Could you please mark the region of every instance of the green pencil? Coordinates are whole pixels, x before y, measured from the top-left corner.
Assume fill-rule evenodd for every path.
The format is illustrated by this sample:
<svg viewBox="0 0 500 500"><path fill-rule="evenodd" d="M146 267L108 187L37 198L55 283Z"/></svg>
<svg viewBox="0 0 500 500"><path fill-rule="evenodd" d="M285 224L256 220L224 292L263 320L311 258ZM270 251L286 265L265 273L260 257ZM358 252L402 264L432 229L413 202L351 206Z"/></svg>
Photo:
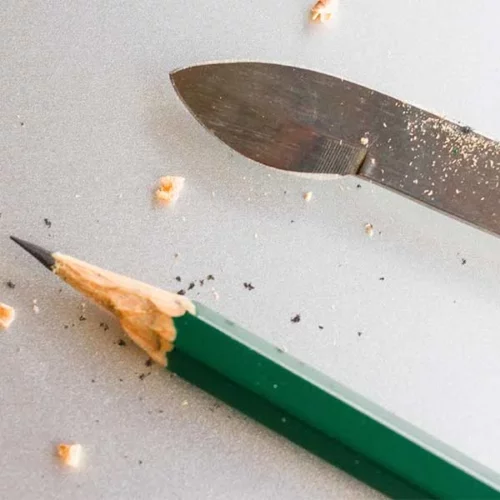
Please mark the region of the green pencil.
<svg viewBox="0 0 500 500"><path fill-rule="evenodd" d="M186 298L111 272L59 253L53 253L25 241L12 237L12 239L65 281L115 315L128 335L156 361L178 375L374 488L394 498L500 498L500 475L464 455L249 332L204 306Z"/></svg>

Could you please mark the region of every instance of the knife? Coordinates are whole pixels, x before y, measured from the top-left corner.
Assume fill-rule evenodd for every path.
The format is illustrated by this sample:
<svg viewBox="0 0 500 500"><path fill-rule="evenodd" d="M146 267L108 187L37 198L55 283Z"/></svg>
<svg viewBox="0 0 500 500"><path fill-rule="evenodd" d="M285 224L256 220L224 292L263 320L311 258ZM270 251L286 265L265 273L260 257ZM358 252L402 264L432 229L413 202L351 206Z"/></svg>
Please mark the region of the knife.
<svg viewBox="0 0 500 500"><path fill-rule="evenodd" d="M275 64L255 62L233 62L198 65L171 72L171 80L178 95L198 121L226 144L246 157L271 167L291 172L319 176L353 175L375 183L488 232L500 235L500 144L475 132L469 127L460 125L378 92L345 80L310 70Z"/></svg>

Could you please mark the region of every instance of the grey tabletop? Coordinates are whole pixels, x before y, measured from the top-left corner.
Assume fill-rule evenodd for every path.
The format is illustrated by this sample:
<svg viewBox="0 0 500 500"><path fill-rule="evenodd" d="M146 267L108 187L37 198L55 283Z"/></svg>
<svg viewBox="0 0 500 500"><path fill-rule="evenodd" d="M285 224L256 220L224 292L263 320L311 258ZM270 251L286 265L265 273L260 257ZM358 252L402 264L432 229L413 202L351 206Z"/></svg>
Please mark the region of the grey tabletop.
<svg viewBox="0 0 500 500"><path fill-rule="evenodd" d="M145 364L146 356L123 337L116 322L55 278L7 239L10 233L173 291L197 281L189 296L203 302L493 469L500 470L498 385L500 251L500 240L386 191L348 178L327 182L301 179L263 167L235 154L200 127L179 102L169 82L168 71L191 64L216 60L263 60L301 66L344 77L467 124L491 137L500 137L500 68L495 50L500 44L497 0L398 1L340 0L334 20L327 26L312 26L307 22L308 0L256 0L249 2L165 0L48 2L4 0L1 18L0 51L0 300L17 308L17 322L0 336L0 498L147 499L376 498L380 495L187 384ZM187 184L175 208L157 209L152 202L152 191L161 175L183 175ZM54 457L54 445L63 441L81 442L86 456L80 470L67 470ZM372 239L364 233L366 222L375 226ZM314 194L309 204L301 196L308 190ZM301 314L301 323L289 322L294 314ZM216 280L198 285L210 273Z"/></svg>

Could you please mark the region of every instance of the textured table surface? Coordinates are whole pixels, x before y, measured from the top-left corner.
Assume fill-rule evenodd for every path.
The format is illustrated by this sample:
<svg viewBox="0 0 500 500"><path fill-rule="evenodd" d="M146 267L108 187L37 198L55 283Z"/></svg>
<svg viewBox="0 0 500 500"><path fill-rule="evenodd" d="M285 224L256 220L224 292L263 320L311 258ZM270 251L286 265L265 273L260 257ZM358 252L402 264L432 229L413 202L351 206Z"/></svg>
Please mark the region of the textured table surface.
<svg viewBox="0 0 500 500"><path fill-rule="evenodd" d="M117 323L69 289L8 240L10 233L174 291L213 273L215 280L192 289L189 294L492 468L500 470L498 403L500 332L500 240L380 189L348 179L326 182L305 180L268 169L236 155L202 129L181 105L169 83L169 70L209 60L263 60L291 64L341 76L463 122L490 136L500 138L500 68L495 50L500 45L500 6L496 0L398 1L340 0L335 20L328 26L310 26L307 21L307 0L256 0L248 2L166 0L42 2L4 0L1 17L0 58L0 300L16 307L19 317L11 329L0 334L0 498L147 499L281 499L376 498L380 495L185 383L145 364L146 356L128 341L122 347ZM187 178L183 195L173 210L154 208L151 193L159 176L179 173ZM85 449L85 462L79 471L64 470L54 456L53 446L60 441L79 441ZM363 228L369 221L375 228L374 238L367 238ZM301 198L305 190L314 192L309 204ZM294 314L301 314L301 323L289 322ZM242 283L251 282L256 289L247 291Z"/></svg>

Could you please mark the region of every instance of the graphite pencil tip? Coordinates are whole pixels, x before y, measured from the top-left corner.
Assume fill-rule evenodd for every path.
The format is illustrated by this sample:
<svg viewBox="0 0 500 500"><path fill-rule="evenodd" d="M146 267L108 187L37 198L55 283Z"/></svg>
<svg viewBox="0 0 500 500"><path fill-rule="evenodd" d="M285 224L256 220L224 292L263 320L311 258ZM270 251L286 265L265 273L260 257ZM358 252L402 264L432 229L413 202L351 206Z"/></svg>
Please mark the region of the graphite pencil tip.
<svg viewBox="0 0 500 500"><path fill-rule="evenodd" d="M51 252L39 246L12 236L10 238L34 257L47 268L52 271L56 263L56 262Z"/></svg>

